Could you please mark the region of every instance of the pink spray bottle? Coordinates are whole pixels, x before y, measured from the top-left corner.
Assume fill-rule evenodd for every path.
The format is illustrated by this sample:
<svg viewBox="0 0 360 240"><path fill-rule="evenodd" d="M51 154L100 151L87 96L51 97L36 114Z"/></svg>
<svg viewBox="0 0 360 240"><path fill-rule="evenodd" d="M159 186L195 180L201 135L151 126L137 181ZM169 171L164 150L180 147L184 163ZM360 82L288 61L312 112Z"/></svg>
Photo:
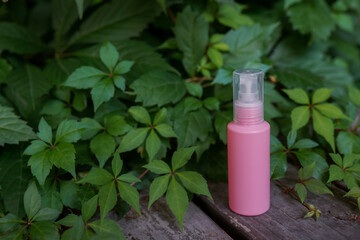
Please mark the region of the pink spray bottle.
<svg viewBox="0 0 360 240"><path fill-rule="evenodd" d="M229 197L229 206L232 211L241 215L252 216L263 214L269 209L270 205L270 126L268 122L264 121L263 113L264 87L264 75L262 71L257 69L241 69L233 72L233 122L228 123L227 130L228 152L228 175Z"/></svg>

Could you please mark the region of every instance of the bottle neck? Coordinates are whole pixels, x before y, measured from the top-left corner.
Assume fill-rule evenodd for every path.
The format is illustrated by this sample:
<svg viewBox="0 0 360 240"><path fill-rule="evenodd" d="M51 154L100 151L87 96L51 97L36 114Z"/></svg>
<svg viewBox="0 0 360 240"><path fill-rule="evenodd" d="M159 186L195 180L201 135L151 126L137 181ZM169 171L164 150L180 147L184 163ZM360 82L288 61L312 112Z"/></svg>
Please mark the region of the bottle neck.
<svg viewBox="0 0 360 240"><path fill-rule="evenodd" d="M238 102L235 103L234 108L234 123L240 125L255 125L260 124L265 121L264 120L263 112L264 112L263 108L263 104L260 100L258 103L248 104L242 104Z"/></svg>

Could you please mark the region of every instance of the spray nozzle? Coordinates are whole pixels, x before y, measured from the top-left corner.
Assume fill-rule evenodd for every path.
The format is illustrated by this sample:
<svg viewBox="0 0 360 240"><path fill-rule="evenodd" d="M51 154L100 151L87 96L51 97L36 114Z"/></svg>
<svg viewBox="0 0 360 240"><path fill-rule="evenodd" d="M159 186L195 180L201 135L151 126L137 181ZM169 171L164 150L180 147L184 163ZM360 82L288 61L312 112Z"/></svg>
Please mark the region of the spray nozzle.
<svg viewBox="0 0 360 240"><path fill-rule="evenodd" d="M233 75L233 79L234 109L234 121L241 124L245 123L262 122L263 120L263 71L256 69L242 69L234 71Z"/></svg>

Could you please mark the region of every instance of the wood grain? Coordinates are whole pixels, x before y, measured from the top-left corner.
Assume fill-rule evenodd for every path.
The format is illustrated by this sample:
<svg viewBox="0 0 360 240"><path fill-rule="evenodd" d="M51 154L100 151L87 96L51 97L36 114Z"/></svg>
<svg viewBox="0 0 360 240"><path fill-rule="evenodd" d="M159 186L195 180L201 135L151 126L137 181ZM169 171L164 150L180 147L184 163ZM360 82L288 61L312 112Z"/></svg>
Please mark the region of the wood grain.
<svg viewBox="0 0 360 240"><path fill-rule="evenodd" d="M175 217L171 212L166 203L165 199L161 198L153 204L153 206L147 211L148 198L147 194L141 194L140 201L142 215L140 216L133 210L127 213L118 223L127 239L136 240L169 240L176 239L180 240L205 239L217 239L222 240L231 239L216 223L197 207L194 203L190 202L184 218L184 230L182 233Z"/></svg>
<svg viewBox="0 0 360 240"><path fill-rule="evenodd" d="M332 189L335 195L334 197L329 195L316 195L309 193L305 201L318 207L323 213L317 223L314 219L304 219L303 216L307 213L307 209L299 202L288 194L284 193L282 187L273 181L271 184L271 205L270 210L261 216L251 217L240 216L232 212L228 207L228 186L224 183L210 183L209 186L214 201L202 196L198 197L195 202L216 222L235 239L299 239L303 240L308 239L360 239L360 228L358 210L354 201L342 197L344 191L334 188ZM296 169L289 165L288 175L286 179L280 180L289 186L293 186L297 179Z"/></svg>

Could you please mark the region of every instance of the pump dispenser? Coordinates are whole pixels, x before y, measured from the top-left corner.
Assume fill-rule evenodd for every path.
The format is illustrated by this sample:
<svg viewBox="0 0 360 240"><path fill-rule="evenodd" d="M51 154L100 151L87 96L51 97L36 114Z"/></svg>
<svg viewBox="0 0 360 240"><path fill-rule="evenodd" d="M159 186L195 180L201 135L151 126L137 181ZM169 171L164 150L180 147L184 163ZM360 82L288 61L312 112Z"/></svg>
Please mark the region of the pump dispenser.
<svg viewBox="0 0 360 240"><path fill-rule="evenodd" d="M229 206L231 210L241 215L252 216L259 215L267 211L270 206L270 125L264 119L263 114L264 110L263 71L256 69L241 69L233 72L233 113L234 117L233 121L229 123L227 128L228 148L228 175L229 197Z"/></svg>

